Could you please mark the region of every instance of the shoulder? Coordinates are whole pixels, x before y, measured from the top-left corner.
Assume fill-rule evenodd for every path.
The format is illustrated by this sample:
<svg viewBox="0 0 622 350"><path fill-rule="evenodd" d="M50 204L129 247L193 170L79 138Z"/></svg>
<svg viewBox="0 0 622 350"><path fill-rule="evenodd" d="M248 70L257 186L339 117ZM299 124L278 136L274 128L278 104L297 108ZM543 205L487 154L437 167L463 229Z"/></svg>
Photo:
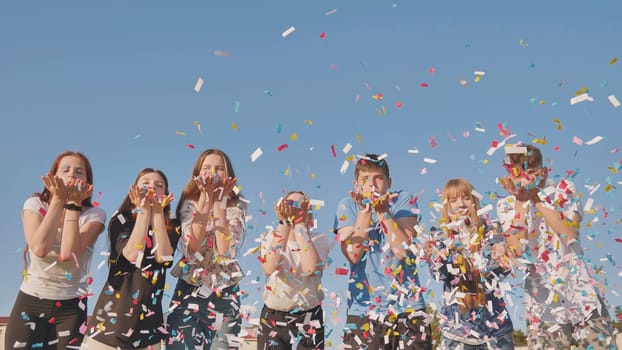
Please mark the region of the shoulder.
<svg viewBox="0 0 622 350"><path fill-rule="evenodd" d="M46 204L37 196L31 196L25 200L23 207L24 210L29 210L37 212L40 212L40 209L45 208Z"/></svg>

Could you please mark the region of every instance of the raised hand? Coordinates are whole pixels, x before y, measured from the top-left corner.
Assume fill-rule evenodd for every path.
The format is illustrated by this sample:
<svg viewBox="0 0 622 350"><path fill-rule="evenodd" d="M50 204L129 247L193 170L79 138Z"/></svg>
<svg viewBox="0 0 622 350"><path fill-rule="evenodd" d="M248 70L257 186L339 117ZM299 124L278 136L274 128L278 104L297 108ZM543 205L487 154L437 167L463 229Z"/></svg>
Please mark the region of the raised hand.
<svg viewBox="0 0 622 350"><path fill-rule="evenodd" d="M67 191L67 202L73 202L80 203L91 196L93 191L93 185L89 184L82 180L76 179L71 179L68 184L65 184Z"/></svg>
<svg viewBox="0 0 622 350"><path fill-rule="evenodd" d="M505 245L501 243L496 243L491 248L491 257L499 266L505 270L509 270L512 268L512 264L510 254L507 249Z"/></svg>
<svg viewBox="0 0 622 350"><path fill-rule="evenodd" d="M130 185L129 197L134 207L142 212L150 212L153 206L154 202L154 196L155 192L152 188L148 186L134 185Z"/></svg>
<svg viewBox="0 0 622 350"><path fill-rule="evenodd" d="M364 196L363 193L359 192L350 191L350 195L353 200L359 205L359 209L362 211L369 212L371 209L371 198Z"/></svg>
<svg viewBox="0 0 622 350"><path fill-rule="evenodd" d="M68 195L68 189L65 185L62 179L57 176L53 175L42 176L42 179L45 186L52 195L53 198L57 198L63 203L67 201Z"/></svg>
<svg viewBox="0 0 622 350"><path fill-rule="evenodd" d="M385 213L389 212L389 205L393 200L394 199L398 197L400 195L397 193L387 193L383 195L378 197L374 200L373 200L371 204L373 209L378 213Z"/></svg>

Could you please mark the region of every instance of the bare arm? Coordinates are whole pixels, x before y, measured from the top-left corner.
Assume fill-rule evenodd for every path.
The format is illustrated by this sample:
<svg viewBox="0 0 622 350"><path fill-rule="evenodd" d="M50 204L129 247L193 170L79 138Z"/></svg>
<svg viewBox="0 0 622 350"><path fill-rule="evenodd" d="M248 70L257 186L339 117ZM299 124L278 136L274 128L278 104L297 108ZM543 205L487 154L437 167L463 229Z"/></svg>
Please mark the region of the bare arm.
<svg viewBox="0 0 622 350"><path fill-rule="evenodd" d="M288 239L290 234L292 230L292 226L285 224L279 224L277 227L277 231L275 232L267 233L274 235L271 241L269 246L265 247L266 253L264 260L262 263L262 268L267 275L271 275L275 271L277 270L280 264L281 260L281 252L286 249Z"/></svg>

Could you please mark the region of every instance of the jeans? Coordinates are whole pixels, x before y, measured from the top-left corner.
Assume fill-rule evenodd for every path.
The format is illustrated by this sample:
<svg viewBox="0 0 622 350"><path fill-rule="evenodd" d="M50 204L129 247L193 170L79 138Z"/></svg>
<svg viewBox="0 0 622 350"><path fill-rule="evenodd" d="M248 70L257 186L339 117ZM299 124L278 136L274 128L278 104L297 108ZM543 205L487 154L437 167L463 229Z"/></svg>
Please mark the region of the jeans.
<svg viewBox="0 0 622 350"><path fill-rule="evenodd" d="M240 300L237 294L240 286L236 285L224 289L220 294L213 293L207 297L192 294L197 287L190 285L179 278L170 306L178 305L168 316L167 320L169 335L166 348L168 350L201 349L228 350L230 346L227 335L237 336L241 329L240 306Z"/></svg>
<svg viewBox="0 0 622 350"><path fill-rule="evenodd" d="M441 343L439 350L491 350L489 349L498 350L514 350L513 338L511 333L502 336L489 338L487 343L479 345L470 345L454 340L449 339L442 336Z"/></svg>
<svg viewBox="0 0 622 350"><path fill-rule="evenodd" d="M79 348L84 335L80 333L80 327L86 323L87 317L86 307L87 299L80 300L76 298L67 300L55 300L41 299L19 291L15 304L10 315L5 336L5 349L17 348L16 344L22 344L24 349L40 349L49 350L75 348ZM82 302L85 309L79 307Z"/></svg>

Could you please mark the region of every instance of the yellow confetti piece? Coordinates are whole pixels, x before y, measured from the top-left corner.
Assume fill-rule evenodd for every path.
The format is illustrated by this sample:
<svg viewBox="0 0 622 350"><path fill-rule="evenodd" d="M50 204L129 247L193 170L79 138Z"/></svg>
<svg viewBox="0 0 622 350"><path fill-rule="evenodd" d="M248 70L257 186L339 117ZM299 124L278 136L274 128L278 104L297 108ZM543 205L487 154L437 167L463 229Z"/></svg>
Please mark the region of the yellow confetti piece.
<svg viewBox="0 0 622 350"><path fill-rule="evenodd" d="M304 120L304 123L308 125L312 125L313 123L313 121L311 120L306 119L308 120Z"/></svg>
<svg viewBox="0 0 622 350"><path fill-rule="evenodd" d="M316 174L315 173L311 173L311 175L310 175L312 179L315 179L316 178Z"/></svg>
<svg viewBox="0 0 622 350"><path fill-rule="evenodd" d="M489 160L487 159L483 159L482 162L485 166L486 165L489 163Z"/></svg>
<svg viewBox="0 0 622 350"><path fill-rule="evenodd" d="M376 109L376 113L378 116L382 116L382 111L380 109Z"/></svg>
<svg viewBox="0 0 622 350"><path fill-rule="evenodd" d="M232 126L231 126L234 131L237 131L237 124L236 122L232 122Z"/></svg>
<svg viewBox="0 0 622 350"><path fill-rule="evenodd" d="M613 65L614 64L619 60L617 59L619 58L615 57L611 59L609 63L609 64Z"/></svg>
<svg viewBox="0 0 622 350"><path fill-rule="evenodd" d="M362 290L363 290L364 286L362 283L358 282L357 284L356 282L356 288Z"/></svg>
<svg viewBox="0 0 622 350"><path fill-rule="evenodd" d="M557 131L561 131L562 129L562 123L560 119L556 118L552 118L552 120L556 125L557 123L556 129Z"/></svg>
<svg viewBox="0 0 622 350"><path fill-rule="evenodd" d="M587 87L583 87L581 90L575 91L575 96L577 96L588 92L588 88Z"/></svg>
<svg viewBox="0 0 622 350"><path fill-rule="evenodd" d="M387 110L385 106L382 106L382 110L385 115L387 112Z"/></svg>
<svg viewBox="0 0 622 350"><path fill-rule="evenodd" d="M614 186L610 184L609 184L605 187L604 191L607 192L612 191L610 190L614 189Z"/></svg>
<svg viewBox="0 0 622 350"><path fill-rule="evenodd" d="M180 131L176 131L176 135L180 135L185 136L186 134L186 132Z"/></svg>
<svg viewBox="0 0 622 350"><path fill-rule="evenodd" d="M618 173L618 169L614 167L610 166L609 165L608 170L614 174L617 174Z"/></svg>
<svg viewBox="0 0 622 350"><path fill-rule="evenodd" d="M481 79L481 75L476 75L474 81L476 83L478 83Z"/></svg>
<svg viewBox="0 0 622 350"><path fill-rule="evenodd" d="M543 99L542 99L537 102L541 105L543 105L547 102Z"/></svg>
<svg viewBox="0 0 622 350"><path fill-rule="evenodd" d="M296 133L292 133L292 135L290 137L291 141L296 141L297 139L297 135Z"/></svg>
<svg viewBox="0 0 622 350"><path fill-rule="evenodd" d="M347 161L351 161L354 160L355 156L356 155L351 155L347 157L346 158Z"/></svg>
<svg viewBox="0 0 622 350"><path fill-rule="evenodd" d="M547 140L545 139L540 139L534 138L533 141L533 143L545 145L547 144Z"/></svg>
<svg viewBox="0 0 622 350"><path fill-rule="evenodd" d="M358 134L355 135L355 136L358 142L361 143L362 143L362 139L360 135Z"/></svg>
<svg viewBox="0 0 622 350"><path fill-rule="evenodd" d="M289 169L285 169L285 173L284 171L285 176L289 176Z"/></svg>
<svg viewBox="0 0 622 350"><path fill-rule="evenodd" d="M199 126L199 122L196 120L193 121L193 126Z"/></svg>

